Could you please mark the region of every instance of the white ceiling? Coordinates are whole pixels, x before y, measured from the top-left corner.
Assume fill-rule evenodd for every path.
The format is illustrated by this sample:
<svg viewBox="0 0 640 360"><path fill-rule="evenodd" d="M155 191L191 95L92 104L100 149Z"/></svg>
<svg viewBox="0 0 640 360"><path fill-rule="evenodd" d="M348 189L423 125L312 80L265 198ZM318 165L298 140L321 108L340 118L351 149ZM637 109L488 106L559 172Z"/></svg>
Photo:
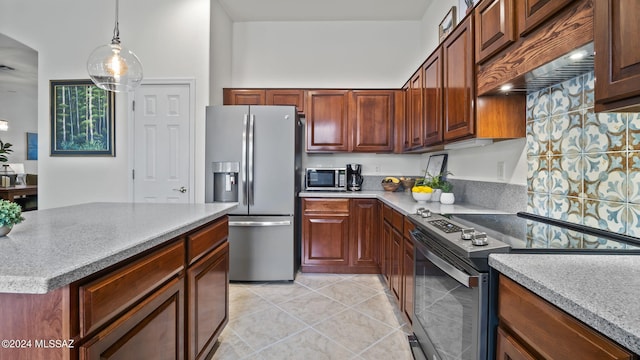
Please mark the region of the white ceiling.
<svg viewBox="0 0 640 360"><path fill-rule="evenodd" d="M234 22L255 21L353 21L361 20L382 21L421 20L427 7L433 0L218 0Z"/></svg>
<svg viewBox="0 0 640 360"><path fill-rule="evenodd" d="M24 86L36 86L37 82L37 52L23 44L0 33L0 89L11 90L17 85ZM13 70L3 68L3 65L15 69Z"/></svg>

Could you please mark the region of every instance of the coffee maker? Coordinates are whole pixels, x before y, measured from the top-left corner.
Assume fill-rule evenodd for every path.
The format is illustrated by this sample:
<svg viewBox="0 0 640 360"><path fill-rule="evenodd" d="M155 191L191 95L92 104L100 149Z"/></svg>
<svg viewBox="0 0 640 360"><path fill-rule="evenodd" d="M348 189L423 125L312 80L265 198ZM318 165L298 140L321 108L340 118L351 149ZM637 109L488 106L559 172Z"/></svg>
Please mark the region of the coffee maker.
<svg viewBox="0 0 640 360"><path fill-rule="evenodd" d="M354 191L360 191L362 186L363 178L361 174L362 165L353 163L346 165L347 171L347 190Z"/></svg>

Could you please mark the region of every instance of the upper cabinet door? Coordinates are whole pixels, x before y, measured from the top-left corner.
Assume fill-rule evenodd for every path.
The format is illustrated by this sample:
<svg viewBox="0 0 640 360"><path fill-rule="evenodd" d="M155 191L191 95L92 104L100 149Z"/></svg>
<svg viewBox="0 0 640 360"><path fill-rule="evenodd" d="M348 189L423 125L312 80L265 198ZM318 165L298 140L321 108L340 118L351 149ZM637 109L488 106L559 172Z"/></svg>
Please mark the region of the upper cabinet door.
<svg viewBox="0 0 640 360"><path fill-rule="evenodd" d="M291 105L296 106L298 113L305 113L305 103L304 90L300 89L266 89L266 105Z"/></svg>
<svg viewBox="0 0 640 360"><path fill-rule="evenodd" d="M533 30L546 20L553 16L563 8L574 0L518 0L517 3L520 8L518 8L518 26L520 35L523 36L527 34Z"/></svg>
<svg viewBox="0 0 640 360"><path fill-rule="evenodd" d="M429 146L442 143L443 139L443 114L442 97L443 87L442 77L443 73L442 54L442 49L440 48L429 57L423 65L424 111L424 145Z"/></svg>
<svg viewBox="0 0 640 360"><path fill-rule="evenodd" d="M395 110L396 94L400 91L392 90L352 90L351 95L349 109L352 134L352 150L359 152L389 152L393 151L394 120Z"/></svg>
<svg viewBox="0 0 640 360"><path fill-rule="evenodd" d="M638 34L640 34L640 22L636 19L640 11L640 0L596 0L594 9L595 23L594 33L595 57L595 111L629 111L636 112L640 111L640 47L638 47Z"/></svg>
<svg viewBox="0 0 640 360"><path fill-rule="evenodd" d="M516 28L514 12L515 5L513 0L484 0L475 8L475 33L476 39L475 43L476 55L476 62L481 63L486 59L495 54L516 40Z"/></svg>
<svg viewBox="0 0 640 360"><path fill-rule="evenodd" d="M444 127L444 140L452 140L467 137L475 134L475 73L473 16L469 16L446 38L442 46L444 62L443 73Z"/></svg>
<svg viewBox="0 0 640 360"><path fill-rule="evenodd" d="M307 152L344 152L349 151L348 102L349 90L309 90L307 94L306 137Z"/></svg>
<svg viewBox="0 0 640 360"><path fill-rule="evenodd" d="M410 110L408 117L410 131L409 144L409 149L415 149L423 146L423 125L424 119L423 114L423 79L422 68L419 68L410 80L409 94Z"/></svg>
<svg viewBox="0 0 640 360"><path fill-rule="evenodd" d="M264 89L229 89L225 88L223 91L223 105L265 105L266 101L266 93Z"/></svg>

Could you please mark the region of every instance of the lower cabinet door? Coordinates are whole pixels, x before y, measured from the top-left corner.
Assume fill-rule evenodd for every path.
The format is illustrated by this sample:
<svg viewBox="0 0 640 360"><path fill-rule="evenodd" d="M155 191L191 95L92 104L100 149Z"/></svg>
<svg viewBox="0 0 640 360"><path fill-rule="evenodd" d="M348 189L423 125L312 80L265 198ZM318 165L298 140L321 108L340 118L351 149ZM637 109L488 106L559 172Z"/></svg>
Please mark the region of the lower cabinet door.
<svg viewBox="0 0 640 360"><path fill-rule="evenodd" d="M187 272L188 306L187 336L188 342L188 359L198 359L205 358L214 346L217 338L228 321L228 291L229 243L226 242L194 264Z"/></svg>
<svg viewBox="0 0 640 360"><path fill-rule="evenodd" d="M184 280L181 276L170 281L145 299L110 325L92 337L79 348L80 359L120 360L140 359L171 360L184 358L184 347L182 343L184 328Z"/></svg>
<svg viewBox="0 0 640 360"><path fill-rule="evenodd" d="M506 331L499 327L498 326L497 337L497 343L496 360L534 360L537 358L532 355L515 339L509 335Z"/></svg>

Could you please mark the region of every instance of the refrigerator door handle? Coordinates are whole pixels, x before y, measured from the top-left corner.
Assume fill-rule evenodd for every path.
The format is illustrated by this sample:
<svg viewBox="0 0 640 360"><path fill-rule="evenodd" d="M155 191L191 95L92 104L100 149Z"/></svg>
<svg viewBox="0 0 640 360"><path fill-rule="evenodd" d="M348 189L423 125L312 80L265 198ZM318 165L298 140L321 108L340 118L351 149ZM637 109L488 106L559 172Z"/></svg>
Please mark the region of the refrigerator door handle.
<svg viewBox="0 0 640 360"><path fill-rule="evenodd" d="M249 201L249 205L254 205L254 141L255 115L251 114L249 123L248 148L248 175Z"/></svg>
<svg viewBox="0 0 640 360"><path fill-rule="evenodd" d="M281 221L229 221L229 226L244 226L248 227L257 226L289 226L293 223L289 220L283 220Z"/></svg>
<svg viewBox="0 0 640 360"><path fill-rule="evenodd" d="M243 206L248 204L247 179L247 162L246 164L247 156L247 136L248 114L244 114L243 126L242 141L241 169L242 186L243 198Z"/></svg>

